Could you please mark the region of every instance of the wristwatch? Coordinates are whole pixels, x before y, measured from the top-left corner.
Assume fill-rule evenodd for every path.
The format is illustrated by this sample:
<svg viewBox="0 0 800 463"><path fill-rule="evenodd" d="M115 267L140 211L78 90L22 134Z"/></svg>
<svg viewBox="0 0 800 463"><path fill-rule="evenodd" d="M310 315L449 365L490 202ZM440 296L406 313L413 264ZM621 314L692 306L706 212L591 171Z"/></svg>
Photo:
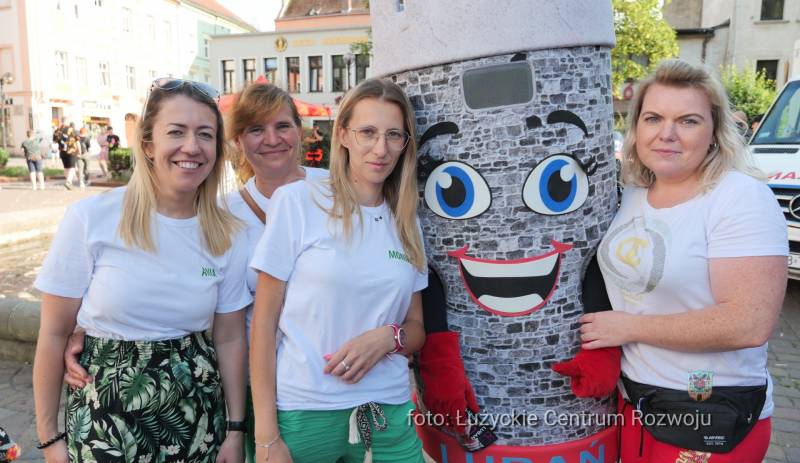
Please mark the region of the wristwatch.
<svg viewBox="0 0 800 463"><path fill-rule="evenodd" d="M395 343L395 349L389 353L396 353L401 351L405 348L406 344L406 334L404 329L397 324L393 323L389 325L393 331L393 336Z"/></svg>
<svg viewBox="0 0 800 463"><path fill-rule="evenodd" d="M234 431L247 432L247 426L245 421L227 421L227 431Z"/></svg>

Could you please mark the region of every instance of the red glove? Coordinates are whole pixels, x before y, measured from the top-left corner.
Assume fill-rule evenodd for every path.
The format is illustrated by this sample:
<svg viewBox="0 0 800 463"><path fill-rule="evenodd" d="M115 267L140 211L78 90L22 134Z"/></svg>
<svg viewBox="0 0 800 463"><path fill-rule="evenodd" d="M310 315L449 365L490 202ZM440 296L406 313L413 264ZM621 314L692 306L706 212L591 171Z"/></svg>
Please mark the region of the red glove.
<svg viewBox="0 0 800 463"><path fill-rule="evenodd" d="M459 336L457 332L446 331L428 334L424 345L420 352L419 361L419 370L423 385L423 402L428 410L432 413L451 417L450 422L453 428L463 432L467 421L465 414L467 407L476 414L480 410L471 385L464 372L463 364L460 353Z"/></svg>
<svg viewBox="0 0 800 463"><path fill-rule="evenodd" d="M552 370L560 374L571 378L571 387L575 396L601 398L610 395L615 389L620 373L621 350L618 346L591 350L581 349L572 360L558 363L551 366Z"/></svg>

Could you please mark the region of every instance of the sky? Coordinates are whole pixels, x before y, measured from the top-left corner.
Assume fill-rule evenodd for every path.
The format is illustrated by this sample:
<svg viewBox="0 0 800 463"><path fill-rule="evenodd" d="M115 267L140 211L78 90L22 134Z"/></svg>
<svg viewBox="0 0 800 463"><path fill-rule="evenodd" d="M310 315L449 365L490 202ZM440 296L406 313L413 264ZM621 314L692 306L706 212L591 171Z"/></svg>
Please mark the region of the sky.
<svg viewBox="0 0 800 463"><path fill-rule="evenodd" d="M270 31L274 30L274 20L280 11L282 4L285 0L217 0L222 4L228 8L238 16L256 27L261 31Z"/></svg>

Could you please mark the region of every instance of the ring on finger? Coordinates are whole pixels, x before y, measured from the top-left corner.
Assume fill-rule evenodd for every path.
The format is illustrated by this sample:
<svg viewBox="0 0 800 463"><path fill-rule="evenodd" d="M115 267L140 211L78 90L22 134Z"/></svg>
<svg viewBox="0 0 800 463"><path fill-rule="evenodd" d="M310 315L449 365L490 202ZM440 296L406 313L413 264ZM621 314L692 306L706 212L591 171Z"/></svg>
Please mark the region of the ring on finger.
<svg viewBox="0 0 800 463"><path fill-rule="evenodd" d="M345 371L346 372L350 370L351 368L351 366L347 364L343 359L340 363L340 365L344 367Z"/></svg>

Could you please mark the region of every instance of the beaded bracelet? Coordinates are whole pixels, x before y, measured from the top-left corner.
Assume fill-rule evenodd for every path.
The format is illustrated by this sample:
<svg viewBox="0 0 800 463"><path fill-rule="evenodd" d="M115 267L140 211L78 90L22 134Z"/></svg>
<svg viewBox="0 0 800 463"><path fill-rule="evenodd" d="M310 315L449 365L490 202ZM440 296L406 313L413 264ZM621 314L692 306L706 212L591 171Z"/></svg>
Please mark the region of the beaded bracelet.
<svg viewBox="0 0 800 463"><path fill-rule="evenodd" d="M36 447L38 449L44 449L50 446L60 440L66 438L66 432L61 432L51 439L43 443L40 442Z"/></svg>

